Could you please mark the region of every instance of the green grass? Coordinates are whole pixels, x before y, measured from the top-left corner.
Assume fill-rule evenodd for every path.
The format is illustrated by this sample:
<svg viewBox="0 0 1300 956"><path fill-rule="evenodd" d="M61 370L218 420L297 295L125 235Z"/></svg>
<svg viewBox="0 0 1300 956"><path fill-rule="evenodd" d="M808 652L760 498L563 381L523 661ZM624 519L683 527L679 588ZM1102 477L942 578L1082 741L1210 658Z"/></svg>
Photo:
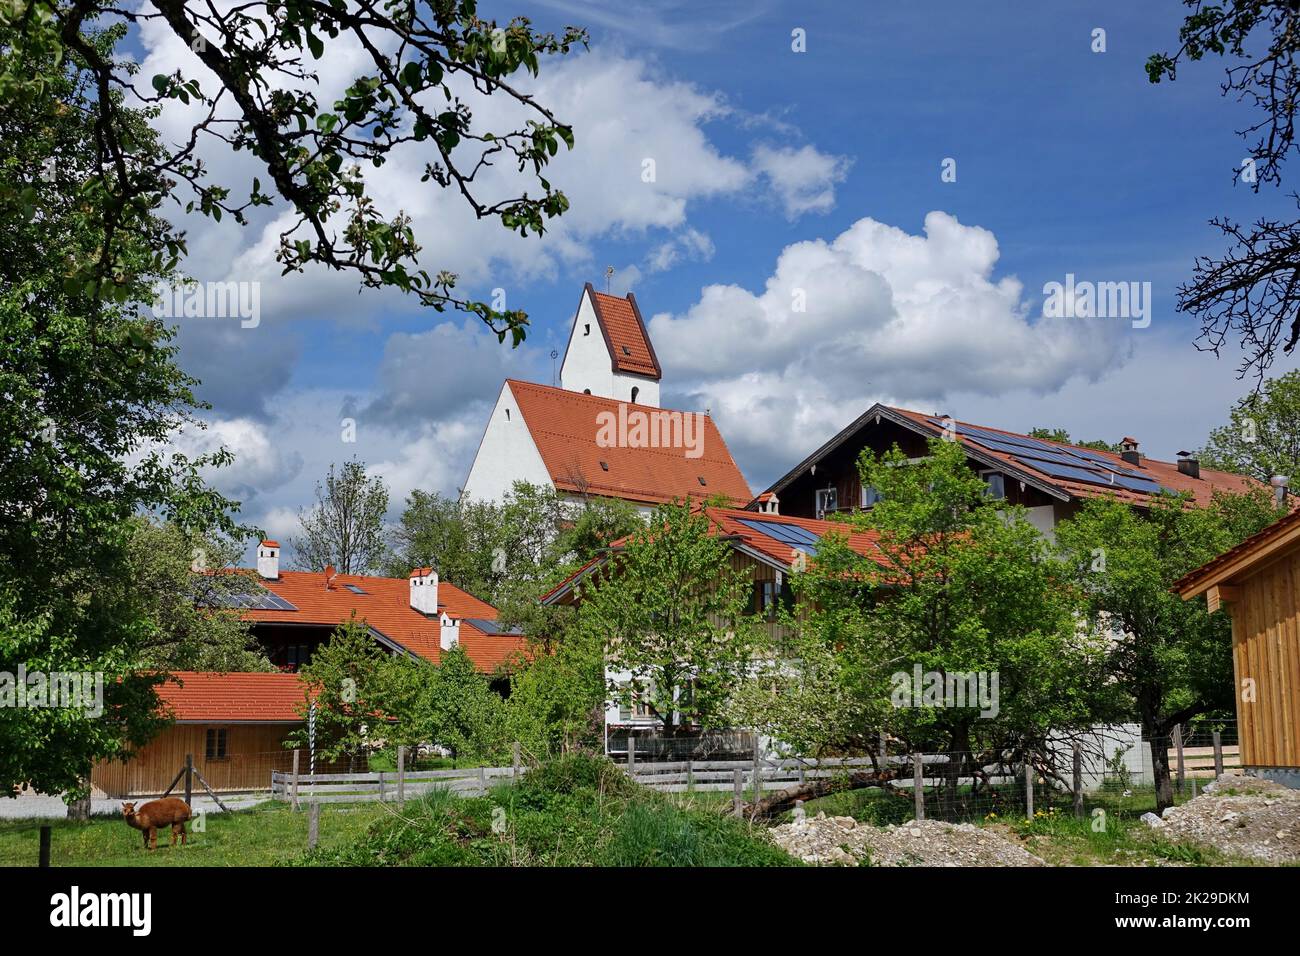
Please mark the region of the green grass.
<svg viewBox="0 0 1300 956"><path fill-rule="evenodd" d="M656 793L633 784L618 767L600 758L572 756L535 768L517 785L503 785L482 798L458 798L437 790L406 806L400 814L378 820L349 846L323 847L302 862L308 865L455 866L768 866L798 865L770 841L762 829L719 812L718 806Z"/></svg>
<svg viewBox="0 0 1300 956"><path fill-rule="evenodd" d="M268 803L246 810L206 814L205 832L190 832L187 845L169 848L170 832L159 832L157 851L145 851L141 833L127 826L120 817L96 817L87 822L20 820L0 820L0 866L36 866L39 854L39 824L52 824L51 859L52 866L129 866L152 867L199 866L266 866L287 863L306 851L307 813L295 813L284 803ZM320 848L343 845L365 831L375 820L391 814L391 808L377 804L321 805Z"/></svg>

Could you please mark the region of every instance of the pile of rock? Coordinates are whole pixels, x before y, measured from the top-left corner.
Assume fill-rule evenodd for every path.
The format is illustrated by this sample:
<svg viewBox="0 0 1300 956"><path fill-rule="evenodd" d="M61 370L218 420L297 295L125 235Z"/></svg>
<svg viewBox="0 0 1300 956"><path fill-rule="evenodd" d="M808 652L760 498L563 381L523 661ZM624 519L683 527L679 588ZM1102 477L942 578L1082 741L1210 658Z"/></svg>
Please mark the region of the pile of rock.
<svg viewBox="0 0 1300 956"><path fill-rule="evenodd" d="M1185 842L1211 847L1227 855L1271 863L1300 863L1300 792L1263 779L1237 774L1224 774L1206 788L1200 796L1180 806L1166 809L1162 817L1147 813L1143 818L1161 837L1172 842Z"/></svg>
<svg viewBox="0 0 1300 956"><path fill-rule="evenodd" d="M901 826L880 828L861 823L850 817L827 817L824 813L775 827L772 832L773 838L785 851L807 863L818 865L931 866L1043 866L1045 862L999 834L968 824L953 824L937 821L912 821Z"/></svg>

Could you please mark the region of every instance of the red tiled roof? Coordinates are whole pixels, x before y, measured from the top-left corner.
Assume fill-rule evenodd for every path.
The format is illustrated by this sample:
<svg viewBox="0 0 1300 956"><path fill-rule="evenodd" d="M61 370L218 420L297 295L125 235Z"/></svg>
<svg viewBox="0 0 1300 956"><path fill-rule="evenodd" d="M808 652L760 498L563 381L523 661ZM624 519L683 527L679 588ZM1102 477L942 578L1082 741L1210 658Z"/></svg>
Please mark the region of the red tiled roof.
<svg viewBox="0 0 1300 956"><path fill-rule="evenodd" d="M1037 439L1064 449L1077 449L1098 455L1119 467L1134 470L1165 488L1178 492L1189 491L1197 505L1208 505L1215 490L1239 493L1262 487L1260 483L1246 477L1205 468L1200 469L1200 479L1179 472L1177 464L1143 457L1138 465L1129 464L1118 454L1045 439ZM1056 477L1032 467L1032 459L1020 459L980 444L967 436L958 434L963 444L1008 467L1011 473L1024 472L1077 498L1112 496L1128 503L1145 504L1149 498L1148 494L1115 486L1105 486ZM938 434L942 429L929 421L936 416L900 408L889 409L909 419L928 433ZM957 426L969 425L991 433L1023 438L1030 436L982 425L953 420Z"/></svg>
<svg viewBox="0 0 1300 956"><path fill-rule="evenodd" d="M278 541L267 539L260 541L261 545L266 547L279 548L280 546Z"/></svg>
<svg viewBox="0 0 1300 956"><path fill-rule="evenodd" d="M176 672L156 689L165 709L178 721L197 722L296 722L301 720L299 708L306 698L305 686L297 675L280 673L246 673Z"/></svg>
<svg viewBox="0 0 1300 956"><path fill-rule="evenodd" d="M662 372L640 315L634 296L630 294L625 298L597 292L588 284L586 288L590 295L595 313L611 355L614 370L652 377L657 380L661 378Z"/></svg>
<svg viewBox="0 0 1300 956"><path fill-rule="evenodd" d="M720 494L739 506L748 502L753 495L710 416L628 404L624 402L508 378L507 382L554 484L559 490L625 499L650 504L688 498L700 499ZM596 443L602 411L618 415L621 404L630 411L698 416L704 426L700 458L689 458L681 447L601 447Z"/></svg>
<svg viewBox="0 0 1300 956"><path fill-rule="evenodd" d="M244 611L244 619L259 623L316 624L334 626L347 622L352 615L416 655L436 663L440 658L440 619L428 617L410 608L409 579L337 574L326 589L324 572L281 571L278 580L257 579L262 586L294 606L297 610L252 609ZM460 643L479 671L490 672L527 646L521 635L487 634L464 619L496 620L497 609L441 579L438 585L439 610L460 621ZM365 593L358 594L344 587L351 584Z"/></svg>

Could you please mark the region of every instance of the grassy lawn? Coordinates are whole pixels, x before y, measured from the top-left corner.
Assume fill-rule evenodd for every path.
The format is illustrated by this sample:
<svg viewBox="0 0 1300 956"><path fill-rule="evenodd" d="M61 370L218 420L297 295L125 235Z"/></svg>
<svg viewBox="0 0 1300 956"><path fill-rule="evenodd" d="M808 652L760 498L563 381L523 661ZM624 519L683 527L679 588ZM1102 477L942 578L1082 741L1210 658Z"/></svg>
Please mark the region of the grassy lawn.
<svg viewBox="0 0 1300 956"><path fill-rule="evenodd" d="M68 821L0 820L0 866L36 866L39 853L39 824L46 821L53 825L51 855L52 866L136 866L145 867L206 866L268 866L292 861L306 851L307 813L294 813L286 804L268 802L247 810L206 815L205 832L190 832L188 845L169 848L170 833L159 833L157 851L145 851L141 833L127 826L120 817L96 817L85 823ZM394 812L390 805L363 804L321 805L320 849L348 844L377 820Z"/></svg>

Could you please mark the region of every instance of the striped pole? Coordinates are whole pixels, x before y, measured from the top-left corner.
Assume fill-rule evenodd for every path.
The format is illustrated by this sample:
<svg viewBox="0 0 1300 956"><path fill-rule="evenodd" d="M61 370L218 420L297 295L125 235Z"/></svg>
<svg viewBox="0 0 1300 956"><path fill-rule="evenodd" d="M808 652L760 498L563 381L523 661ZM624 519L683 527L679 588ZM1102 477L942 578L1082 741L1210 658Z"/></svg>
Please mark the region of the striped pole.
<svg viewBox="0 0 1300 956"><path fill-rule="evenodd" d="M316 709L316 705L314 701L309 706L308 732L309 754L309 775L314 777L316 756L315 745Z"/></svg>

